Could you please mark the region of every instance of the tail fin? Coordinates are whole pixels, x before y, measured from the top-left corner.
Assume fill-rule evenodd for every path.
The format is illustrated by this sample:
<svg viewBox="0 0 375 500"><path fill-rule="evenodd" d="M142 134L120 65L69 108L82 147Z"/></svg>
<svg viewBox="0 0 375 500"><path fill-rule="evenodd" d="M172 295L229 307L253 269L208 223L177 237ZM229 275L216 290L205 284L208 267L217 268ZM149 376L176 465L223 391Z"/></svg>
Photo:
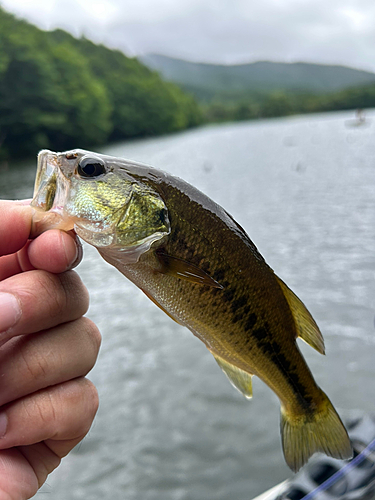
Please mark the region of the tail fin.
<svg viewBox="0 0 375 500"><path fill-rule="evenodd" d="M350 440L346 430L340 418L327 396L322 392L323 401L319 408L312 413L295 416L287 412L282 407L281 414L281 432L284 455L286 462L291 469L296 472L302 467L315 452L322 452L331 457L341 459L349 459L353 456Z"/></svg>

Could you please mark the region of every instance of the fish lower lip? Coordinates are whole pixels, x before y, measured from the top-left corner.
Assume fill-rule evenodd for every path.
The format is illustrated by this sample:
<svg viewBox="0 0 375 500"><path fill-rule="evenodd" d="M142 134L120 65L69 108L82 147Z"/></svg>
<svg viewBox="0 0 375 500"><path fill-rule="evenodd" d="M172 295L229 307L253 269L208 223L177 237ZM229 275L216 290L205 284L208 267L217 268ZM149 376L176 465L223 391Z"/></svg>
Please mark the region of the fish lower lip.
<svg viewBox="0 0 375 500"><path fill-rule="evenodd" d="M48 150L43 150L38 154L38 158L36 178L34 188L34 195L42 182L47 180L51 175L52 171L48 172L48 159L56 159L56 154Z"/></svg>
<svg viewBox="0 0 375 500"><path fill-rule="evenodd" d="M57 158L56 154L48 150L42 150L38 155L38 159L36 177L34 187L34 194L33 192L34 199L42 184L47 184L53 175L57 167Z"/></svg>
<svg viewBox="0 0 375 500"><path fill-rule="evenodd" d="M48 150L44 150L39 153L38 158L37 170L34 188L33 199L30 205L47 212L53 205L56 193L56 175L58 170L56 154Z"/></svg>

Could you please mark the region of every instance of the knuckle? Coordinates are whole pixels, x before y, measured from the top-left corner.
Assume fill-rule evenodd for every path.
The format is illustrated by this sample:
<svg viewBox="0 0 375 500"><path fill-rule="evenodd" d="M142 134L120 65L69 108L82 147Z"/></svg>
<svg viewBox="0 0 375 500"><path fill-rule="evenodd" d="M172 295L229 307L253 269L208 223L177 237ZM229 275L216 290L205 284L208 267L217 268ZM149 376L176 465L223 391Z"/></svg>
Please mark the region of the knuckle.
<svg viewBox="0 0 375 500"><path fill-rule="evenodd" d="M75 339L75 343L80 353L80 357L81 375L85 375L94 367L98 355L101 343L101 335L99 330L95 324L91 320L86 317L82 317L74 322Z"/></svg>
<svg viewBox="0 0 375 500"><path fill-rule="evenodd" d="M34 348L33 343L29 341L29 343L25 343L20 347L19 352L22 363L18 364L20 375L23 379L30 379L38 381L46 379L50 370L50 356L44 356L39 350Z"/></svg>
<svg viewBox="0 0 375 500"><path fill-rule="evenodd" d="M98 410L99 406L99 398L98 391L94 384L89 380L85 378L86 382L86 396L88 404L88 414L91 415L92 419L93 420Z"/></svg>
<svg viewBox="0 0 375 500"><path fill-rule="evenodd" d="M43 303L43 308L49 317L54 317L57 315L63 314L68 306L68 299L64 288L60 286L60 281L58 276L44 271L34 271L34 281L33 288L31 292L35 299Z"/></svg>
<svg viewBox="0 0 375 500"><path fill-rule="evenodd" d="M80 411L76 413L81 416L75 421L76 430L76 434L82 436L86 435L90 428L97 412L99 407L99 399L98 392L94 384L88 378L81 378L78 393L80 397L76 404L80 406Z"/></svg>
<svg viewBox="0 0 375 500"><path fill-rule="evenodd" d="M42 409L44 416L39 409L42 421L52 430L51 435L54 439L66 439L68 435L70 439L83 438L89 430L95 417L99 404L98 392L93 383L84 377L79 378L66 382L58 386L56 391L52 391L52 397L45 396L46 402Z"/></svg>
<svg viewBox="0 0 375 500"><path fill-rule="evenodd" d="M93 347L95 354L97 355L99 351L101 345L102 337L98 327L96 325L93 321L86 317L83 317L82 320L84 329L90 343Z"/></svg>
<svg viewBox="0 0 375 500"><path fill-rule="evenodd" d="M68 271L60 274L58 276L66 298L70 306L74 306L77 311L82 315L86 313L88 309L89 303L89 299L88 292L85 286L80 278L76 272L72 271Z"/></svg>
<svg viewBox="0 0 375 500"><path fill-rule="evenodd" d="M34 397L30 396L22 400L23 407L26 420L33 423L40 422L37 424L45 429L53 429L58 419L56 408L56 401L49 391L45 391L39 394L39 397Z"/></svg>
<svg viewBox="0 0 375 500"><path fill-rule="evenodd" d="M73 312L76 317L81 316L87 311L89 302L87 290L79 277L75 272L71 271L59 274L53 274L46 271L35 271L34 278L35 282L31 292L35 296L44 302L44 306L50 317L62 316L68 311Z"/></svg>
<svg viewBox="0 0 375 500"><path fill-rule="evenodd" d="M81 408L81 412L87 417L90 417L90 424L96 414L99 404L98 392L94 384L90 380L85 377L80 377L72 381L65 383L63 388L65 397L67 402L67 408Z"/></svg>

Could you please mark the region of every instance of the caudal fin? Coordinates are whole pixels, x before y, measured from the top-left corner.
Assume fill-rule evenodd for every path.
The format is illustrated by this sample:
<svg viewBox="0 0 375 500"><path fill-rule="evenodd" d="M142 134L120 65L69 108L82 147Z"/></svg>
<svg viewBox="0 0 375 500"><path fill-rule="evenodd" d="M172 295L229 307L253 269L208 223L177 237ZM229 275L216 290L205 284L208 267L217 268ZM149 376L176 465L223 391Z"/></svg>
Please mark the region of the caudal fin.
<svg viewBox="0 0 375 500"><path fill-rule="evenodd" d="M352 457L352 448L348 434L341 420L327 396L322 393L324 399L319 409L311 413L296 416L287 412L282 407L281 414L281 432L284 455L286 462L291 469L296 472L302 467L315 452L322 452L331 457L341 459L348 459Z"/></svg>

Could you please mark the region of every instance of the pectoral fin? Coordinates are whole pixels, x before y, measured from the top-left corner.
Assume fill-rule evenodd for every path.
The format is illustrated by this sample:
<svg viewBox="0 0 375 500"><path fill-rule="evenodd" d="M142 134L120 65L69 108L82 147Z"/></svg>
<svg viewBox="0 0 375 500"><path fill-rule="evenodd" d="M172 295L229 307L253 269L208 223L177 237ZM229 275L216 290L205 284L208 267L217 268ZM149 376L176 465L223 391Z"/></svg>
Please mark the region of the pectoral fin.
<svg viewBox="0 0 375 500"><path fill-rule="evenodd" d="M212 278L200 268L182 259L177 258L161 252L157 252L157 256L160 263L160 267L157 271L170 276L188 281L192 283L209 286L215 288L222 288L224 287Z"/></svg>
<svg viewBox="0 0 375 500"><path fill-rule="evenodd" d="M243 370L228 362L221 357L215 354L210 351L213 355L215 359L220 367L224 372L230 381L233 386L243 394L246 398L251 399L252 397L252 377L253 375Z"/></svg>
<svg viewBox="0 0 375 500"><path fill-rule="evenodd" d="M288 287L281 279L276 276L276 277L281 288L292 312L294 319L298 336L308 344L322 354L325 354L324 341L321 333L317 325L311 315L302 302Z"/></svg>

